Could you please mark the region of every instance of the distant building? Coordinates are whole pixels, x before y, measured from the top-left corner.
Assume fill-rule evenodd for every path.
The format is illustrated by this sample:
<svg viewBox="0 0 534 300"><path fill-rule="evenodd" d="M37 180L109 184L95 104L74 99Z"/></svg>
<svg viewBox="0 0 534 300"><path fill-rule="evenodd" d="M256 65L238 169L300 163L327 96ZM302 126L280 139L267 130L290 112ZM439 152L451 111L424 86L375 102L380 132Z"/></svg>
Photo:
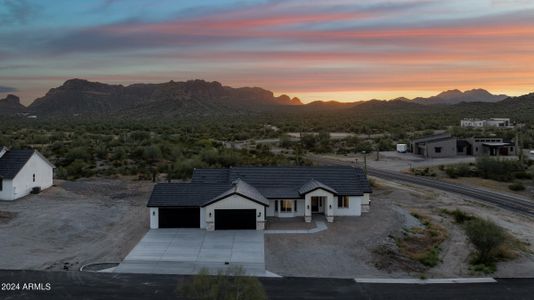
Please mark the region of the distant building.
<svg viewBox="0 0 534 300"><path fill-rule="evenodd" d="M500 156L517 155L518 146L512 141L507 141L502 138L496 137L474 137L461 139L454 137L447 133L429 136L413 140L411 146L411 152L417 155L420 155L426 158L435 158L452 157L460 155L479 156L485 155L490 156Z"/></svg>
<svg viewBox="0 0 534 300"><path fill-rule="evenodd" d="M462 128L463 127L479 128L488 127L510 128L514 127L513 126L509 118L499 118L481 119L465 118L463 119L462 119L460 124Z"/></svg>
<svg viewBox="0 0 534 300"><path fill-rule="evenodd" d="M35 150L10 150L5 147L0 147L0 200L15 200L29 194L34 189L43 190L52 186L53 182L53 173L54 165L49 162L42 154Z"/></svg>
<svg viewBox="0 0 534 300"><path fill-rule="evenodd" d="M411 144L411 149L413 154L421 155L427 158L439 158L456 156L457 154L456 150L457 144L457 138L453 137L447 133L443 133L413 140Z"/></svg>
<svg viewBox="0 0 534 300"><path fill-rule="evenodd" d="M458 155L470 155L479 156L483 155L496 156L501 156L516 155L516 151L518 149L513 141L506 141L502 138L494 137L474 137L470 138L464 139L458 141Z"/></svg>

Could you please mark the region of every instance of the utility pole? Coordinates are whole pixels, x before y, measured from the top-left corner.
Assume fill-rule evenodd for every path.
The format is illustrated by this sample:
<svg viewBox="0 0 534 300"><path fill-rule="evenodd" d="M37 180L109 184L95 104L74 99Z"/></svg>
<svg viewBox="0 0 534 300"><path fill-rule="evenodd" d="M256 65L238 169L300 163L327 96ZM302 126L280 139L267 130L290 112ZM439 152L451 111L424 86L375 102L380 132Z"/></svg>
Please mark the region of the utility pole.
<svg viewBox="0 0 534 300"><path fill-rule="evenodd" d="M379 156L380 148L378 144L376 146L376 161L379 161Z"/></svg>
<svg viewBox="0 0 534 300"><path fill-rule="evenodd" d="M523 154L524 156L523 144L521 132L521 127L517 127L516 135L515 148L517 152L518 150L518 156L519 162L521 167L524 167L523 162L524 164L524 159Z"/></svg>

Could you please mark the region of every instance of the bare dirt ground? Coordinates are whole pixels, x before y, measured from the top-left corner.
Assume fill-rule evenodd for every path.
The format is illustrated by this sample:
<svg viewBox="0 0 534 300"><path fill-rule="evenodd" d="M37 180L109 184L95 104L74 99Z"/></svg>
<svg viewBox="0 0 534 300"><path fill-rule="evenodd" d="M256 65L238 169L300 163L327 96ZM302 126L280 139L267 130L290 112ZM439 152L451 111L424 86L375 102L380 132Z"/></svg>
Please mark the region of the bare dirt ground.
<svg viewBox="0 0 534 300"><path fill-rule="evenodd" d="M307 230L315 228L316 226L314 222L307 223L303 222L301 218L278 218L271 217L267 218L266 227L267 230L284 230L288 229L293 230Z"/></svg>
<svg viewBox="0 0 534 300"><path fill-rule="evenodd" d="M84 264L98 262L120 262L148 230L148 217L146 203L152 184L148 182L138 182L122 180L100 179L89 179L72 182L56 180L56 185L38 195L30 195L12 202L0 201L0 212L6 216L10 216L9 220L0 221L0 269L78 270Z"/></svg>
<svg viewBox="0 0 534 300"><path fill-rule="evenodd" d="M457 208L469 213L494 221L516 237L529 245L530 251L534 252L534 219L518 215L498 208L487 206L459 195L418 187L375 179L379 187L374 189L371 211L360 217L337 218L334 223L328 225L328 229L319 233L303 235L266 235L266 270L282 275L292 276L365 277L404 277L409 276L418 277L422 275L435 278L452 277L480 276L469 271L469 255L472 249L461 227L453 223L450 217L442 213L441 209L453 210ZM434 222L448 229L448 237L441 245L440 264L423 272L409 272L402 269L377 269L374 263L383 258L375 255L373 250L380 246L395 244L390 237L400 233L403 227L417 226L409 215L412 209L431 217ZM500 277L534 277L534 256L530 253L524 253L517 260L499 263L497 272L491 276Z"/></svg>

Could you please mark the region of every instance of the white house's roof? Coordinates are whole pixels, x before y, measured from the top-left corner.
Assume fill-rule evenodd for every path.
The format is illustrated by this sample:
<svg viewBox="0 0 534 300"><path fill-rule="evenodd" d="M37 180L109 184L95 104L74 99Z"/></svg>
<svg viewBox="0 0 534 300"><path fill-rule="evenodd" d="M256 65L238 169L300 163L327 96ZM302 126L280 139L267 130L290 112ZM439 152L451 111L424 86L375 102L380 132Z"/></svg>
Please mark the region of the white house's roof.
<svg viewBox="0 0 534 300"><path fill-rule="evenodd" d="M0 177L7 179L13 179L17 175L34 153L34 150L7 150L0 158Z"/></svg>
<svg viewBox="0 0 534 300"><path fill-rule="evenodd" d="M56 167L49 161L39 152L35 150L29 149L12 150L8 150L4 147L0 147L4 150L6 150L0 158L0 178L9 179L13 179L22 169L31 157L35 154L48 164L53 168Z"/></svg>

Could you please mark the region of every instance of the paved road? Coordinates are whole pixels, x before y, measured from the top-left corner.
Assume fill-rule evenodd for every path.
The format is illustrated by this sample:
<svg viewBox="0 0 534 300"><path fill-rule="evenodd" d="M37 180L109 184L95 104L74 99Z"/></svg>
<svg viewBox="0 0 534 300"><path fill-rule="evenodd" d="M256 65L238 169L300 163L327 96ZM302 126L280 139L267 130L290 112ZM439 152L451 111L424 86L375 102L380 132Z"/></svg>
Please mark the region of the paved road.
<svg viewBox="0 0 534 300"><path fill-rule="evenodd" d="M358 283L350 279L304 278L264 278L260 279L270 299L383 299L430 299L434 300L447 299L512 299L516 300L531 299L534 294L534 279L507 279L499 280L495 283L457 284L430 284L426 285L408 284L368 284ZM23 283L50 284L50 291L0 291L0 299L52 299L56 300L67 299L180 299L177 294L177 288L191 277L177 275L118 274L102 273L76 272L19 271L0 271L0 283L19 283L22 287Z"/></svg>
<svg viewBox="0 0 534 300"><path fill-rule="evenodd" d="M477 188L470 187L463 185L449 183L426 177L416 176L391 171L381 170L373 168L368 168L368 174L379 178L406 182L438 189L449 192L460 194L495 205L502 208L529 216L534 216L534 202L522 198L500 193ZM345 165L352 165L354 163L316 156L311 157L311 159L324 164Z"/></svg>

